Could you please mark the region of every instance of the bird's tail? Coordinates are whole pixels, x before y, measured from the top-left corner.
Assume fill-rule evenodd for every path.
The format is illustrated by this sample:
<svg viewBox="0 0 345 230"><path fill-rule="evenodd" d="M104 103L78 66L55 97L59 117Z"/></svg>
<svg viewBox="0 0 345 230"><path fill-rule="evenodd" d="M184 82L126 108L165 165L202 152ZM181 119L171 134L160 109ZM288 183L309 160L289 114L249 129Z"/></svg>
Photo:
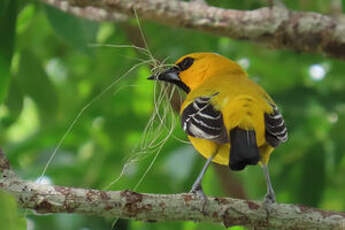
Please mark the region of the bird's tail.
<svg viewBox="0 0 345 230"><path fill-rule="evenodd" d="M240 170L244 169L248 165L253 165L257 164L260 159L259 149L258 148L256 138L256 134L253 123L255 114L258 110L256 100L252 97L246 95L242 95L231 101L229 107L230 114L226 117L231 121L228 127L230 140L230 150L229 165L230 169L235 170Z"/></svg>
<svg viewBox="0 0 345 230"><path fill-rule="evenodd" d="M255 131L253 130L245 130L237 127L229 131L230 137L230 150L229 165L230 169L235 170L240 170L244 169L248 165L256 165L260 159L259 150L257 146Z"/></svg>

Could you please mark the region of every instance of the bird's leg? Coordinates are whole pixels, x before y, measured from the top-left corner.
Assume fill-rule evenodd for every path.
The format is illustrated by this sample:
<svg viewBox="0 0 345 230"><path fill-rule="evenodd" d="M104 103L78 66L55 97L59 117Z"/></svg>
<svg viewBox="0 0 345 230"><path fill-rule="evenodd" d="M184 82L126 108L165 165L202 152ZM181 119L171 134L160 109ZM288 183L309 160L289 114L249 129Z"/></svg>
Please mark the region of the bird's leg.
<svg viewBox="0 0 345 230"><path fill-rule="evenodd" d="M203 194L201 183L205 173L209 165L215 156L215 154L213 155L212 156L208 158L199 175L195 181L190 192L194 193L198 193L200 190Z"/></svg>
<svg viewBox="0 0 345 230"><path fill-rule="evenodd" d="M269 172L267 164L262 164L262 168L264 173L267 187L267 192L264 199L264 203L267 205L269 205L276 202L275 194L271 183Z"/></svg>
<svg viewBox="0 0 345 230"><path fill-rule="evenodd" d="M199 175L195 181L190 192L193 193L197 194L197 195L202 197L203 201L203 210L205 209L207 202L207 198L204 192L203 191L201 183L205 173L209 165L215 156L217 152L216 150L216 153L212 155L212 156L208 158Z"/></svg>

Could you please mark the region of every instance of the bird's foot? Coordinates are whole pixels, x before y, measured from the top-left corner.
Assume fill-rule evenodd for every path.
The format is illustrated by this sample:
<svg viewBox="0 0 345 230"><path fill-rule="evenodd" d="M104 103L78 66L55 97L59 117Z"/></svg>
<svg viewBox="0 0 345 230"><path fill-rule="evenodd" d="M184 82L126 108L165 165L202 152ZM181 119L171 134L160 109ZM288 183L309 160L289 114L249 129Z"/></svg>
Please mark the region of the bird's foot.
<svg viewBox="0 0 345 230"><path fill-rule="evenodd" d="M266 205L270 205L274 203L276 203L276 199L274 194L270 193L267 193L264 198L264 204Z"/></svg>
<svg viewBox="0 0 345 230"><path fill-rule="evenodd" d="M208 199L203 190L201 184L197 183L193 185L191 191L190 189L190 193L193 193L194 194L202 200L202 207L201 212L204 213L205 213L207 204L208 204Z"/></svg>
<svg viewBox="0 0 345 230"><path fill-rule="evenodd" d="M268 216L270 216L272 209L272 204L276 203L276 199L274 193L267 193L264 198L263 207L264 207L266 211Z"/></svg>

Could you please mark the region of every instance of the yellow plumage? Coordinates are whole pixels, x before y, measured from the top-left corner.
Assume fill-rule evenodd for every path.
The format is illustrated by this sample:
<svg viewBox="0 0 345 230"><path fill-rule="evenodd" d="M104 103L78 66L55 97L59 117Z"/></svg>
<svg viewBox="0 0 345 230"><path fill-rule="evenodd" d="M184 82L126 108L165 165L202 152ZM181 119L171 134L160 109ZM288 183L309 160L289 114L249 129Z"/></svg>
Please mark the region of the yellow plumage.
<svg viewBox="0 0 345 230"><path fill-rule="evenodd" d="M203 96L211 96L218 92L210 101L214 108L222 112L225 126L228 131L237 126L246 130L254 129L256 133L256 139L260 151L262 163L268 163L270 153L272 152L273 148L266 144L265 135L264 113L272 113L272 108L269 104L274 104L269 95L258 85L247 77L247 75L238 64L228 59L217 54L213 54L209 53L207 60L208 71L203 71L203 63L198 63L201 68L195 67L180 74L181 80L190 84L191 91L187 96L181 108L181 112L198 97ZM209 140L188 136L189 139L198 152L206 158L209 158L218 148L218 152L212 162L224 165L229 165L230 143L220 144ZM204 53L195 53L197 54L187 55L196 59L207 54ZM176 62L178 63L186 57L185 56Z"/></svg>
<svg viewBox="0 0 345 230"><path fill-rule="evenodd" d="M194 184L191 191L199 193L206 199L201 186L201 182L207 168L211 161L223 165L227 165L233 170L242 170L248 165L253 165L260 163L263 169L267 185L267 193L264 201L270 203L275 202L275 196L270 180L267 164L274 147L287 140L287 130L282 116L272 99L259 85L249 79L245 71L237 64L229 59L214 53L194 53L183 56L177 61L175 66L156 76L152 76L148 79L169 82L176 85L186 92L187 96L181 107L181 113L182 128L188 135L189 139L197 151L208 160Z"/></svg>

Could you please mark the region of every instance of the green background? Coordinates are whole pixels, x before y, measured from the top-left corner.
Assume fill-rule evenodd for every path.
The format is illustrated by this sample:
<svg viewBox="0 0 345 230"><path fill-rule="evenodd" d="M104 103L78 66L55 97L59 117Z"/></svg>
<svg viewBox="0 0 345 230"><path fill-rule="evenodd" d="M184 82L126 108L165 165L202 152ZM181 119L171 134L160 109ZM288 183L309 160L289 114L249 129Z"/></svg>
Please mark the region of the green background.
<svg viewBox="0 0 345 230"><path fill-rule="evenodd" d="M70 133L64 140L46 174L46 181L59 185L103 189L119 176L126 160L142 149L138 145L143 139L143 132L154 110L154 84L146 79L150 74L150 65L142 65L130 73L98 98L103 91L142 59L147 60L147 56L131 48L91 47L90 44L140 45L142 41L136 21L113 23L97 23L77 18L35 1L1 0L0 5L0 116L0 143L18 174L27 180L37 180L54 149L77 115L83 111ZM303 204L330 210L345 211L345 147L345 97L344 62L319 55L282 50L274 50L256 45L252 42L242 42L198 32L169 27L143 20L143 29L150 48L155 58L162 60L168 57L168 63L172 63L179 57L191 52L207 51L220 53L244 65L250 76L267 90L280 107L289 129L289 141L278 148L271 157L270 171L278 202ZM151 193L178 193L188 191L205 161L189 145L178 140L187 140L181 129L178 118L170 110L169 114L177 119L176 129L164 145L152 167L136 191ZM18 210L7 194L0 194L0 222L15 222L24 226L23 214L30 229L70 230L111 229L113 219L75 215L35 215L29 211ZM210 167L203 183L206 194L262 200L266 190L265 182L260 167L249 167L244 171L231 173L227 168ZM144 149L153 150L153 154L139 154L136 162L128 167L124 176L109 188L113 190L133 189L154 158L157 147ZM120 220L115 229L224 229L222 225L189 222L149 223ZM330 1L293 1L286 1L288 7L297 10L322 12L331 13ZM263 6L266 1L209 1L221 7L239 9L252 9ZM170 118L160 130L161 140L168 134ZM159 127L158 119L153 127ZM14 225L12 229L21 229Z"/></svg>

